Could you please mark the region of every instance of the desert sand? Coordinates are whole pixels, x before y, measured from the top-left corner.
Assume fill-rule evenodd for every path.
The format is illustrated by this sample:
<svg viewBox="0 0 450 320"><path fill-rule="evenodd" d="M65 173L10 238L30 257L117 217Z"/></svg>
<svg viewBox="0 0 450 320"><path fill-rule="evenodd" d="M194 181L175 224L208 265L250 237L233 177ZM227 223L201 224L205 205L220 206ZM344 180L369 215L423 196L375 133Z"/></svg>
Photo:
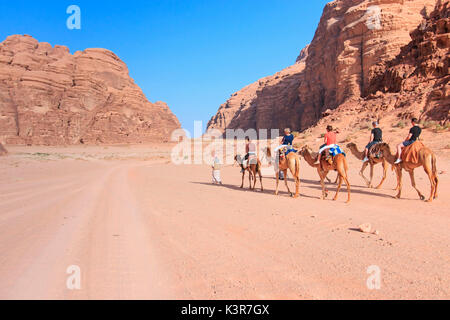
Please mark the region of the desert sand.
<svg viewBox="0 0 450 320"><path fill-rule="evenodd" d="M279 197L274 196L275 180L270 177L263 178L265 192L239 189L240 173L237 167L227 166L222 170L223 186L211 185L211 169L207 166L175 166L169 160L171 145L120 146L34 147L8 146L9 155L0 159L0 299L313 299L450 299L450 223L448 194L450 187L450 151L446 145L448 133L436 134L425 132L437 155L440 183L439 198L431 204L420 201L406 177L402 201L394 199L395 175L389 170L387 181L381 190L367 189L358 174L361 163L349 154L352 202L345 205L346 193L342 192L337 202L319 200L321 194L317 173L302 160L301 175L301 198L291 199L281 184ZM68 266L79 266L81 271L81 290L69 290L66 285ZM369 266L378 266L381 271L381 289L369 290L367 285ZM416 175L419 188L428 196L429 183L422 169L417 169ZM358 232L357 227L368 222L379 235ZM381 165L375 171L376 183L381 177ZM329 186L332 193L336 186Z"/></svg>

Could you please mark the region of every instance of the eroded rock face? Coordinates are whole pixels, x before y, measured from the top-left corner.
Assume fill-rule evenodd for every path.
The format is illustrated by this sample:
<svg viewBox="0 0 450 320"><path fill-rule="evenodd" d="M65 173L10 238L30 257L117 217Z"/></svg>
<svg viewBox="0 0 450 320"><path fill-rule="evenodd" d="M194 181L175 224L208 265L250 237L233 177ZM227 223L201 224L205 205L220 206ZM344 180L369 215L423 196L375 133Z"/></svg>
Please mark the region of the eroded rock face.
<svg viewBox="0 0 450 320"><path fill-rule="evenodd" d="M412 41L402 49L401 53L394 59L381 64L373 68L370 81L369 90L370 94L366 102L369 106L378 103L382 95L392 94L397 98L394 103L389 106L392 110L398 109L403 113L403 117L409 117L413 116L422 119L430 119L447 122L450 118L450 7L449 0L439 1L435 10L430 14L429 18L423 21L418 28L411 33Z"/></svg>
<svg viewBox="0 0 450 320"><path fill-rule="evenodd" d="M272 76L267 77L246 87L232 96L226 103L221 106L216 116L213 117L208 124L208 128L221 130L228 129L271 128L278 128L280 124L295 127L300 119L298 114L291 112L293 108L300 108L300 103L297 90L302 78L302 72L305 67L305 63L308 53L308 48L304 48L294 65L283 70Z"/></svg>
<svg viewBox="0 0 450 320"><path fill-rule="evenodd" d="M437 0L336 0L327 4L313 40L308 49L308 57L304 60L302 69L298 68L292 81L279 82L276 87L265 79L238 92L224 105L220 108L219 113L209 122L209 128L217 128L223 130L227 128L257 129L264 128L282 128L289 126L299 130L303 130L315 124L326 110L333 110L350 99L356 101L369 94L372 68L382 62L391 60L399 54L402 47L411 41L410 34L433 9ZM247 98L251 96L256 96L255 100Z"/></svg>
<svg viewBox="0 0 450 320"><path fill-rule="evenodd" d="M179 122L164 102L150 103L141 90L129 76L127 66L113 53L104 49L89 49L71 55L67 47L59 46L52 47L49 43L41 43L29 36L13 35L0 44L0 135L5 138L7 144L26 144L51 145L109 143L139 143L165 140L169 138L172 131L180 127Z"/></svg>

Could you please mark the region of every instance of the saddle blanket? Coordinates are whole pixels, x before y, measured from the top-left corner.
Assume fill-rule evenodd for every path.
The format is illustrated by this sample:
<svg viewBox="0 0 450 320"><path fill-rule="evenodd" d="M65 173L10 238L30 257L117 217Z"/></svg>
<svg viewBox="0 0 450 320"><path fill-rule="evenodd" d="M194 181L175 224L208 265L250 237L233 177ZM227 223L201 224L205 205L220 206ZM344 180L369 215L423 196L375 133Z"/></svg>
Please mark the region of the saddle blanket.
<svg viewBox="0 0 450 320"><path fill-rule="evenodd" d="M336 146L331 148L330 147L329 152L332 157L334 157L339 154L344 154L344 156L346 156L345 152L339 147L341 146L335 145Z"/></svg>
<svg viewBox="0 0 450 320"><path fill-rule="evenodd" d="M402 161L411 163L416 164L420 163L419 162L419 151L426 146L421 141L417 141L412 144L404 149L402 153Z"/></svg>
<svg viewBox="0 0 450 320"><path fill-rule="evenodd" d="M298 151L294 149L290 149L286 151L285 155L287 156L291 153L294 152L292 153L297 153Z"/></svg>

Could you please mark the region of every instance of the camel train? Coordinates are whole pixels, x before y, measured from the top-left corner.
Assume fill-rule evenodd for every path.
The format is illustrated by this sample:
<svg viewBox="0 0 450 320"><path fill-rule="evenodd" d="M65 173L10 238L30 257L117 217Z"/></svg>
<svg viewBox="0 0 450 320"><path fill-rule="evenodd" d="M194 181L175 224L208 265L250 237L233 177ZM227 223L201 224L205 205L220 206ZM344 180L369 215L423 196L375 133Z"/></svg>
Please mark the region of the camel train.
<svg viewBox="0 0 450 320"><path fill-rule="evenodd" d="M438 197L438 187L439 181L437 173L436 160L434 153L419 140L414 138L414 126L406 142L399 145L397 154L393 154L388 144L380 141L375 143L371 141L365 151L360 151L355 143L348 143L347 147L354 156L364 162L359 173L366 183L368 188L373 188L374 167L381 163L383 168L383 176L379 184L375 188L380 189L385 181L389 164L396 173L397 181L396 194L395 198L400 199L402 192L402 176L403 170L409 173L412 186L417 192L421 200L425 200L425 196L420 192L416 185L414 173L415 168L423 167L430 180L431 188L430 196L425 202L431 202ZM316 168L322 189L322 199L324 200L329 196L325 183L328 174L333 171L337 172L337 190L333 200L337 200L344 182L347 188L347 204L351 199L351 187L348 177L348 168L347 155L342 151L332 155L329 150L337 147L334 137L333 143L327 140L327 145L333 145L331 149L324 145L318 153L313 153L307 145L301 147L298 151L293 149L293 138L287 142L283 138L283 145L278 148L273 156L271 148L265 148L264 153L270 164L274 164L276 175L276 186L275 195L279 195L279 187L280 173L283 173L286 188L291 197L296 198L300 197L300 162L301 156L311 167ZM243 165L247 159L239 155L234 160L241 165L242 179L241 189L244 187L244 179L247 171L249 175L250 190L255 190L257 174L259 177L263 192L261 168L261 163L255 153L256 148L247 138L247 152L250 145L252 159L248 166ZM295 182L295 193L291 192L288 183L287 174L290 170ZM370 165L370 179L366 178L364 172ZM291 133L288 128L286 133Z"/></svg>

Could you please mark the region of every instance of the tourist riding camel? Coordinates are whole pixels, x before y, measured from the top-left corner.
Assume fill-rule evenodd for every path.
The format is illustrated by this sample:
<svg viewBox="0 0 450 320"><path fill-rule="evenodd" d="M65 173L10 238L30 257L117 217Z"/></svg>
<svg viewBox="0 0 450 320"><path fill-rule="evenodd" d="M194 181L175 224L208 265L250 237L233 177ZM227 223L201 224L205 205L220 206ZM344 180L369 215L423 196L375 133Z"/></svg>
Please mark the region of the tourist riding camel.
<svg viewBox="0 0 450 320"><path fill-rule="evenodd" d="M288 193L295 198L299 198L300 180L300 159L297 153L292 151L294 150L286 147L275 149L278 150L275 156L276 187L275 195L279 195L279 188L280 172L283 172L285 184L287 189ZM287 176L288 168L295 179L296 189L295 195L291 192L288 185ZM268 159L272 159L272 153L269 147L266 150L266 155Z"/></svg>
<svg viewBox="0 0 450 320"><path fill-rule="evenodd" d="M333 127L329 125L328 124L326 131L327 131L325 135L324 136L324 143L320 148L318 155L319 155L317 160L321 165L322 153L325 151L333 148L336 147L337 136L335 132L333 131Z"/></svg>
<svg viewBox="0 0 450 320"><path fill-rule="evenodd" d="M284 131L284 135L281 142L281 145L275 149L275 153L278 154L279 150L283 148L285 148L288 150L292 150L293 148L293 142L295 138L292 134L290 128L286 128ZM280 180L284 180L285 178L283 171L281 171L280 170L279 175ZM294 152L297 152L295 149Z"/></svg>
<svg viewBox="0 0 450 320"><path fill-rule="evenodd" d="M242 170L244 171L252 160L253 161L255 162L256 154L256 146L251 140L249 137L246 137L245 142L246 140L246 154L243 160L242 164L243 168Z"/></svg>
<svg viewBox="0 0 450 320"><path fill-rule="evenodd" d="M365 181L368 187L371 188L374 186L372 184L374 171L374 166L382 162L383 168L383 177L380 183L375 189L380 189L386 179L387 173L387 163L382 153L375 147L381 143L383 135L382 131L379 127L379 124L376 120L373 124L373 129L371 132L370 140L364 151L362 152L359 151L355 143L349 143L347 146L354 155L358 159L363 161L363 165L359 173ZM370 164L370 181L365 177L364 172Z"/></svg>
<svg viewBox="0 0 450 320"><path fill-rule="evenodd" d="M393 165L397 175L397 187L398 193L395 198L400 198L402 191L402 170L404 169L409 173L412 185L418 194L421 200L425 200L425 196L419 191L416 185L414 174L415 169L422 166L430 181L431 187L431 191L430 196L427 202L431 202L438 197L438 187L439 181L437 173L436 158L433 152L420 141L418 139L422 131L420 127L417 124L417 119L412 119L413 129L412 127L406 141L397 147L397 155L392 154L389 145L385 143L378 145L381 151L388 162Z"/></svg>
<svg viewBox="0 0 450 320"><path fill-rule="evenodd" d="M327 192L324 181L330 171L334 170L338 172L338 185L337 192L334 198L336 201L343 182L347 183L348 197L347 203L350 202L350 198L351 188L348 179L348 164L346 159L346 155L342 150L339 145L336 144L337 138L336 134L333 130L333 127L329 125L327 128L327 132L325 135L325 145L321 145L317 159L313 159L307 145L302 149L301 153L304 157L314 161L314 163L319 160L318 171L322 188L322 198L325 199L327 195Z"/></svg>
<svg viewBox="0 0 450 320"><path fill-rule="evenodd" d="M419 139L422 132L422 129L417 125L418 121L415 117L411 121L411 123L413 127L410 129L409 134L405 141L397 146L397 153L398 157L396 161L395 160L395 164L398 164L402 162L402 157L401 159L403 149L411 145L417 141Z"/></svg>
<svg viewBox="0 0 450 320"><path fill-rule="evenodd" d="M382 131L379 127L379 123L376 121L372 122L374 129L371 131L371 135L370 140L368 144L365 149L365 156L363 160L364 163L369 161L369 159L368 155L370 150L373 146L377 144L382 143L383 139L383 135Z"/></svg>
<svg viewBox="0 0 450 320"><path fill-rule="evenodd" d="M245 172L248 171L249 173L249 185L250 183L249 190L255 190L256 186L256 182L257 174L259 175L261 187L261 191L264 191L262 181L262 175L261 171L262 165L260 161L257 156L256 149L256 145L252 142L250 138L246 137L246 155L243 159L240 154L235 157L235 161L241 166L242 179L242 183L240 189L244 187ZM252 179L254 183L252 188Z"/></svg>
<svg viewBox="0 0 450 320"><path fill-rule="evenodd" d="M373 182L374 168L377 164L381 163L383 167L383 176L381 181L375 189L380 189L385 181L387 176L388 164L383 154L379 149L379 144L377 144L372 147L368 156L370 161L366 162L363 162L363 164L359 174L364 179L366 183L368 188L373 188ZM346 146L352 153L356 158L362 161L366 155L364 151L359 151L355 143L350 143ZM370 180L365 177L364 173L368 166L370 166Z"/></svg>

